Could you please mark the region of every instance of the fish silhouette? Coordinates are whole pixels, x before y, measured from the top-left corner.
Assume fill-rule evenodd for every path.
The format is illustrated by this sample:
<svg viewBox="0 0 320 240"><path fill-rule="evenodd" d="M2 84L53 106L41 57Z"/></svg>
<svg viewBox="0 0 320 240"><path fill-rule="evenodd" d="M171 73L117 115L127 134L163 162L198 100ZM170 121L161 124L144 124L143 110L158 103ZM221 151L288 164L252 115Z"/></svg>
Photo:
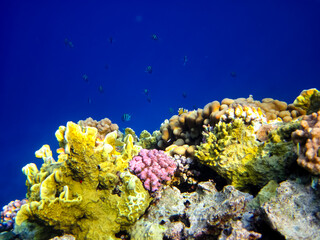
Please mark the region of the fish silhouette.
<svg viewBox="0 0 320 240"><path fill-rule="evenodd" d="M131 115L127 113L126 113L122 115L121 119L123 122L127 122L131 120Z"/></svg>

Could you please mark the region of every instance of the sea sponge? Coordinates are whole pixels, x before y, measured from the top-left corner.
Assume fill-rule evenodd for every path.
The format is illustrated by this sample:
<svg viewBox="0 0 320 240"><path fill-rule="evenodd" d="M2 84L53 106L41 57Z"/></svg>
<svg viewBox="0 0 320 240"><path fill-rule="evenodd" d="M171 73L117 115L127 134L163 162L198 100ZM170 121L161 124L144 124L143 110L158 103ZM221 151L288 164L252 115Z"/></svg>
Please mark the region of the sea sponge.
<svg viewBox="0 0 320 240"><path fill-rule="evenodd" d="M120 230L124 230L138 219L149 205L151 198L148 192L144 188L139 178L127 171L129 161L140 151L140 147L133 144L133 138L129 134L125 139L122 151L118 151L116 147L117 131L112 132L106 135L102 142L97 138L98 130L93 127L82 127L72 122L68 122L66 128L60 128L55 135L59 135L60 144L65 150L59 154L65 157L58 157L60 161L48 161L46 157L51 155L47 146L36 154L45 161L39 171L32 165L23 169L28 178L28 204L23 205L16 218L16 225L21 225L29 222L44 227L49 231L57 231L72 234L78 239L119 239L115 236ZM60 138L63 133L63 139Z"/></svg>
<svg viewBox="0 0 320 240"><path fill-rule="evenodd" d="M293 140L297 145L297 151L299 156L296 162L301 166L306 169L311 173L316 175L320 175L320 111L316 112L318 113L313 113L310 115L303 116L300 124L301 128L292 133Z"/></svg>

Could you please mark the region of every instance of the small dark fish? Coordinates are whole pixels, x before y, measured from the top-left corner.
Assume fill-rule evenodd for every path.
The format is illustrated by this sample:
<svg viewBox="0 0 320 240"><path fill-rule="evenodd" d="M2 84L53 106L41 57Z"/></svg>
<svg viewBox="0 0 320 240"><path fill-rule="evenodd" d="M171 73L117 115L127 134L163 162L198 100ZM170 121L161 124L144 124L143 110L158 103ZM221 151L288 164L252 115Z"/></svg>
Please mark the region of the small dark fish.
<svg viewBox="0 0 320 240"><path fill-rule="evenodd" d="M106 71L107 70L109 69L109 65L107 63L105 66Z"/></svg>
<svg viewBox="0 0 320 240"><path fill-rule="evenodd" d="M152 40L159 40L159 38L156 34L152 34L151 37Z"/></svg>
<svg viewBox="0 0 320 240"><path fill-rule="evenodd" d="M146 72L150 74L151 74L153 70L152 67L153 66L147 66L146 70L144 71Z"/></svg>
<svg viewBox="0 0 320 240"><path fill-rule="evenodd" d="M83 80L87 82L88 82L88 76L85 74L83 74L82 77Z"/></svg>
<svg viewBox="0 0 320 240"><path fill-rule="evenodd" d="M74 47L73 43L69 40L68 40L66 37L64 41L65 45L66 46L72 48Z"/></svg>
<svg viewBox="0 0 320 240"><path fill-rule="evenodd" d="M131 120L131 115L127 113L123 114L121 118L123 122L127 122Z"/></svg>
<svg viewBox="0 0 320 240"><path fill-rule="evenodd" d="M186 98L187 97L187 93L185 92L182 93L183 98Z"/></svg>
<svg viewBox="0 0 320 240"><path fill-rule="evenodd" d="M231 77L236 78L237 76L236 71L235 73L234 71L230 73Z"/></svg>
<svg viewBox="0 0 320 240"><path fill-rule="evenodd" d="M183 65L185 66L188 61L188 57L185 55L183 59Z"/></svg>
<svg viewBox="0 0 320 240"><path fill-rule="evenodd" d="M66 37L64 41L66 47L67 46L69 45L69 41Z"/></svg>
<svg viewBox="0 0 320 240"><path fill-rule="evenodd" d="M144 93L147 97L149 94L149 93L148 89L144 89Z"/></svg>
<svg viewBox="0 0 320 240"><path fill-rule="evenodd" d="M101 84L99 87L99 92L102 93L104 92L104 90Z"/></svg>
<svg viewBox="0 0 320 240"><path fill-rule="evenodd" d="M112 37L108 37L110 38L108 39L111 45L113 43L114 39Z"/></svg>
<svg viewBox="0 0 320 240"><path fill-rule="evenodd" d="M150 104L151 102L151 98L149 97L148 96L147 100Z"/></svg>

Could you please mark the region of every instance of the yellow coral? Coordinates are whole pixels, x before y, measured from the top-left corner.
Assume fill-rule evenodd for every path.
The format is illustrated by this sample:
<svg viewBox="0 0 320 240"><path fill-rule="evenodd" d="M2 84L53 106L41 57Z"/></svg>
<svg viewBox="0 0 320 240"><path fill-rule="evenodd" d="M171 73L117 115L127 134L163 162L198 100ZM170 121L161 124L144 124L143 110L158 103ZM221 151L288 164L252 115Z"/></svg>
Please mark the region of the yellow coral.
<svg viewBox="0 0 320 240"><path fill-rule="evenodd" d="M240 188L245 186L249 182L255 181L254 176L250 171L248 167L254 159L258 153L260 144L256 141L253 128L252 126L246 126L242 119L236 118L234 122L226 124L225 122L220 121L215 127L214 132L209 132L206 138L207 142L200 145L195 155L197 157L204 163L210 166L226 179L233 185Z"/></svg>
<svg viewBox="0 0 320 240"><path fill-rule="evenodd" d="M58 140L65 151L60 151L58 162L47 160L51 153L49 146L45 146L38 151L36 155L43 158L44 162L39 172L33 163L28 165L23 170L27 177L29 203L23 206L16 218L16 224L20 225L26 221L37 223L41 222L58 230L75 235L77 239L116 239L115 234L127 228L137 220L145 211L151 200L149 193L145 190L140 180L128 171L128 163L134 155L138 153L141 147L134 145L132 137L129 133L124 140L122 151L118 151L116 147L117 131L109 133L102 142L97 137L97 129L93 127L82 127L72 122L68 122L66 128L60 127L56 134Z"/></svg>
<svg viewBox="0 0 320 240"><path fill-rule="evenodd" d="M183 108L179 108L178 110L178 114L179 116L183 114L184 113L188 113L188 110Z"/></svg>
<svg viewBox="0 0 320 240"><path fill-rule="evenodd" d="M314 89L303 90L300 94L295 100L293 104L296 107L302 108L304 110L309 114L313 112L317 112L320 108L320 93L317 89L313 88Z"/></svg>
<svg viewBox="0 0 320 240"><path fill-rule="evenodd" d="M227 124L221 121L214 127L213 131L203 133L207 142L201 144L196 151L195 156L204 164L208 165L231 184L238 188L243 189L251 185L255 185L262 186L272 179L279 180L284 180L286 177L286 172L290 165L296 160L296 154L292 151L293 143L285 141L281 138L277 139L279 141L270 141L263 143L256 140L254 129L252 125L247 126L242 119L236 118L234 121Z"/></svg>

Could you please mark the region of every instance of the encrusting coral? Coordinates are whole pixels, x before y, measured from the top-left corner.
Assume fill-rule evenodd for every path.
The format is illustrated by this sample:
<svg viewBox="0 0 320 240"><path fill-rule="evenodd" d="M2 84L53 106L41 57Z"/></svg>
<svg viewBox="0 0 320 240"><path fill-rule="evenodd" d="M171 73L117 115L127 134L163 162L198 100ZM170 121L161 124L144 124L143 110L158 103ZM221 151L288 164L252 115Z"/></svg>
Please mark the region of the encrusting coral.
<svg viewBox="0 0 320 240"><path fill-rule="evenodd" d="M311 112L316 112L320 110L320 93L317 89L313 88L314 89L303 90L300 94L295 100L293 104L295 107L303 109L308 114L313 113Z"/></svg>
<svg viewBox="0 0 320 240"><path fill-rule="evenodd" d="M243 189L251 185L262 186L272 179L283 180L286 178L288 170L295 160L296 155L290 150L295 145L290 141L286 141L279 136L279 141L275 142L270 140L265 142L261 142L257 140L254 127L250 124L245 124L241 118L235 118L232 122L226 123L221 120L214 128L210 127L206 127L204 133L204 142L199 145L195 155L203 164L209 166L236 188Z"/></svg>
<svg viewBox="0 0 320 240"><path fill-rule="evenodd" d="M75 235L77 239L117 239L115 234L133 224L144 212L149 205L151 198L139 179L127 170L129 161L141 148L134 145L132 135L127 135L122 152L116 150L116 141L117 135L116 131L107 134L102 143L97 137L98 131L95 127L82 127L72 122L68 122L66 127L60 127L56 134L60 145L58 161L53 160L51 150L47 145L36 152L36 157L42 157L44 161L39 172L34 164L27 165L23 170L27 177L29 203L22 206L16 218L16 225L23 226L29 222L50 227L55 230ZM15 230L19 231L19 227Z"/></svg>
<svg viewBox="0 0 320 240"><path fill-rule="evenodd" d="M303 116L300 124L302 129L299 129L292 133L293 140L297 145L297 151L299 155L297 161L299 165L306 169L311 173L315 175L320 175L320 111L316 113L315 112L310 115Z"/></svg>

